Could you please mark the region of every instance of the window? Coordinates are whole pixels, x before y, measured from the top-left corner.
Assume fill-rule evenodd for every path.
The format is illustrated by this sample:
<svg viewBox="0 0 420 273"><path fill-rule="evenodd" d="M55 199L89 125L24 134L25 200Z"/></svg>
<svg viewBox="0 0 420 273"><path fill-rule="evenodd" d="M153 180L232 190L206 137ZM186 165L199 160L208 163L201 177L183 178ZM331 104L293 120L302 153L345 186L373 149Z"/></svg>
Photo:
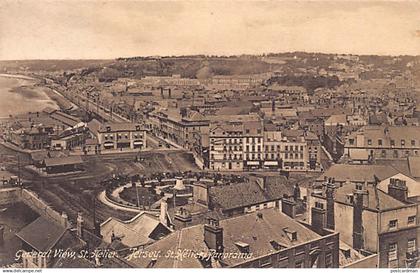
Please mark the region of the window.
<svg viewBox="0 0 420 273"><path fill-rule="evenodd" d="M416 251L417 247L416 244L416 240L415 238L413 239L408 240L407 247L407 252L411 253L415 251Z"/></svg>
<svg viewBox="0 0 420 273"><path fill-rule="evenodd" d="M327 254L326 252L325 261L325 267L328 268L332 268L333 265L332 254L333 253L329 252Z"/></svg>
<svg viewBox="0 0 420 273"><path fill-rule="evenodd" d="M354 145L354 139L349 139L349 143L350 145Z"/></svg>
<svg viewBox="0 0 420 273"><path fill-rule="evenodd" d="M368 139L367 143L368 141L368 145L372 145L372 140L370 139Z"/></svg>
<svg viewBox="0 0 420 273"><path fill-rule="evenodd" d="M405 140L403 139L401 139L401 146L405 146Z"/></svg>
<svg viewBox="0 0 420 273"><path fill-rule="evenodd" d="M393 261L397 260L397 243L391 243L393 244L389 244L388 249L388 261Z"/></svg>
<svg viewBox="0 0 420 273"><path fill-rule="evenodd" d="M385 158L386 156L386 150L381 150L381 157Z"/></svg>
<svg viewBox="0 0 420 273"><path fill-rule="evenodd" d="M296 261L295 266L295 268L304 268L304 264L302 260L298 261Z"/></svg>
<svg viewBox="0 0 420 273"><path fill-rule="evenodd" d="M315 201L317 202L315 202L315 207L320 209L324 209L324 204L320 202Z"/></svg>
<svg viewBox="0 0 420 273"><path fill-rule="evenodd" d="M271 256L266 257L262 258L260 260L260 266L262 267L266 267L271 265Z"/></svg>
<svg viewBox="0 0 420 273"><path fill-rule="evenodd" d="M296 247L295 251L295 255L300 255L305 253L305 247L303 246L298 246L300 247Z"/></svg>
<svg viewBox="0 0 420 273"><path fill-rule="evenodd" d="M409 216L408 219L408 225L414 225L416 221L416 216Z"/></svg>
<svg viewBox="0 0 420 273"><path fill-rule="evenodd" d="M398 220L393 220L389 221L389 229L396 229L398 224Z"/></svg>
<svg viewBox="0 0 420 273"><path fill-rule="evenodd" d="M383 144L382 139L378 139L378 146L382 146Z"/></svg>
<svg viewBox="0 0 420 273"><path fill-rule="evenodd" d="M395 146L395 140L391 139L390 141L390 145L393 146Z"/></svg>
<svg viewBox="0 0 420 273"><path fill-rule="evenodd" d="M411 145L414 146L416 145L416 141L415 140L411 140Z"/></svg>

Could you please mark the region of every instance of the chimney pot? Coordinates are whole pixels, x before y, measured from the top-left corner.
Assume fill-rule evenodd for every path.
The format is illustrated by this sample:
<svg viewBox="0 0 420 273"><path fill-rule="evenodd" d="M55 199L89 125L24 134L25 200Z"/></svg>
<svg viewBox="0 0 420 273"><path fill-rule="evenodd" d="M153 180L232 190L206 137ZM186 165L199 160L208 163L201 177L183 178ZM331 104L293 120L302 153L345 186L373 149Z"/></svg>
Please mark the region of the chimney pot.
<svg viewBox="0 0 420 273"><path fill-rule="evenodd" d="M219 220L212 218L208 218L208 223L204 225L204 240L209 249L213 249L214 250L218 253L222 253L223 251L223 228L219 226Z"/></svg>
<svg viewBox="0 0 420 273"><path fill-rule="evenodd" d="M66 212L62 212L62 216L61 214L62 220L62 225L66 228L67 228L69 224L68 221L68 217Z"/></svg>

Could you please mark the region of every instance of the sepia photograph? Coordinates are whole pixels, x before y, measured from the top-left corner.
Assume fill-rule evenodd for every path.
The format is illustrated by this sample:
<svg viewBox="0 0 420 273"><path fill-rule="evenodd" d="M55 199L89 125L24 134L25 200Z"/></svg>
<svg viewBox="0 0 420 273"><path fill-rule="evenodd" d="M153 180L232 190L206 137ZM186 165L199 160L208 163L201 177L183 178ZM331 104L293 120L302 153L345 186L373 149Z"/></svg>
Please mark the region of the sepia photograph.
<svg viewBox="0 0 420 273"><path fill-rule="evenodd" d="M357 0L351 1L327 0L171 0L0 0L0 270L4 273L34 273L74 269L86 271L112 268L116 273L128 268L179 270L186 269L271 268L300 271L323 268L360 271L373 268L387 272L417 273L420 263L420 2L409 0Z"/></svg>

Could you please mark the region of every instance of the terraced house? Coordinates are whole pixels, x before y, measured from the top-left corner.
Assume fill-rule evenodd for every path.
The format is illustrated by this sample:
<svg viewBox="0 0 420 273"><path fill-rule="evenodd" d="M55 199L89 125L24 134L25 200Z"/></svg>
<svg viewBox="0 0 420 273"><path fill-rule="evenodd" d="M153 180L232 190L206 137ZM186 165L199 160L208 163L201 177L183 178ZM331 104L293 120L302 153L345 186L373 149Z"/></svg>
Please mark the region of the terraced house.
<svg viewBox="0 0 420 273"><path fill-rule="evenodd" d="M420 127L414 126L366 126L354 133L353 133L346 137L344 154L354 160L367 160L368 158L377 159L391 159L406 158L410 156L420 156Z"/></svg>

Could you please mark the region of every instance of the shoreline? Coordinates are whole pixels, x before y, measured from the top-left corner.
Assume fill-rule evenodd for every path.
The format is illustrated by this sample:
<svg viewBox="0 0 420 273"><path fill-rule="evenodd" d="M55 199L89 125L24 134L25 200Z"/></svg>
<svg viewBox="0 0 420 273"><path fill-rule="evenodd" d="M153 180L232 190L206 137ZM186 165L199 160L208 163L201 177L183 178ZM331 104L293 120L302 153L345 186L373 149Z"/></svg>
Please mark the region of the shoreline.
<svg viewBox="0 0 420 273"><path fill-rule="evenodd" d="M19 79L35 81L38 79L35 79L35 78L23 75L15 74L6 74L2 73L1 75L0 73L0 77L12 78Z"/></svg>
<svg viewBox="0 0 420 273"><path fill-rule="evenodd" d="M64 97L61 93L48 86L41 84L40 79L35 78L27 76L15 74L0 74L0 77L15 79L20 80L30 81L29 85L22 85L11 88L8 92L13 92L18 93L25 98L30 99L36 99L42 98L41 92L52 102L59 108L57 109L63 111L73 109L77 109L78 107L70 101Z"/></svg>

